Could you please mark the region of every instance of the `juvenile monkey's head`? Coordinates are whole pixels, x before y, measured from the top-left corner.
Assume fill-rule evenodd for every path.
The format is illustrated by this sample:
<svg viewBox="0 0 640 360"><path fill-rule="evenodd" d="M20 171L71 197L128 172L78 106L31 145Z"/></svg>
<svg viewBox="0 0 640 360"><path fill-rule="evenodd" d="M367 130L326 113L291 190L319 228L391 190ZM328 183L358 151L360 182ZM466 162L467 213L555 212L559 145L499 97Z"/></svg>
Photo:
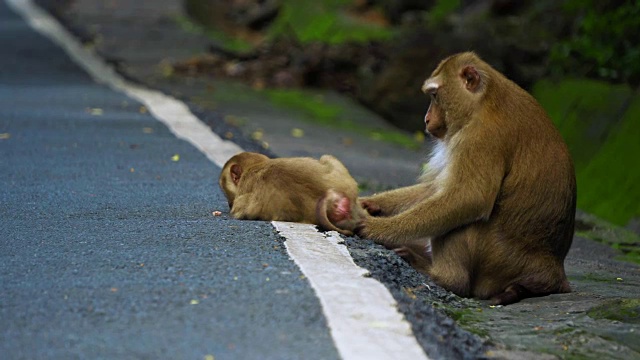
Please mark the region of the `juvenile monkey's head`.
<svg viewBox="0 0 640 360"><path fill-rule="evenodd" d="M223 167L219 179L219 185L223 191L228 201L229 208L233 208L233 203L238 193L239 182L241 182L242 174L251 167L269 160L267 156L258 153L244 152L233 156L227 161Z"/></svg>
<svg viewBox="0 0 640 360"><path fill-rule="evenodd" d="M426 131L435 137L441 139L458 131L471 117L474 111L480 107L480 103L485 93L490 79L488 75L491 67L472 52L467 52L451 56L443 60L424 83L421 91L430 96L431 102L425 118Z"/></svg>

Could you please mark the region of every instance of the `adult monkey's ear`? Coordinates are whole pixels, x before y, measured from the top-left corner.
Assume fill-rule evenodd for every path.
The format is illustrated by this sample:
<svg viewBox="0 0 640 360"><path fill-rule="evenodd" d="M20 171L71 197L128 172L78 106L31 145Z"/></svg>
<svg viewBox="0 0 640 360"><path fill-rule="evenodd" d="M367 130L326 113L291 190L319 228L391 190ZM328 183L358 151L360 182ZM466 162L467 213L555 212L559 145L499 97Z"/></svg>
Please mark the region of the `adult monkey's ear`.
<svg viewBox="0 0 640 360"><path fill-rule="evenodd" d="M464 83L466 89L471 92L475 92L479 87L481 80L480 75L477 70L474 66L467 66L462 69L461 73L461 77Z"/></svg>

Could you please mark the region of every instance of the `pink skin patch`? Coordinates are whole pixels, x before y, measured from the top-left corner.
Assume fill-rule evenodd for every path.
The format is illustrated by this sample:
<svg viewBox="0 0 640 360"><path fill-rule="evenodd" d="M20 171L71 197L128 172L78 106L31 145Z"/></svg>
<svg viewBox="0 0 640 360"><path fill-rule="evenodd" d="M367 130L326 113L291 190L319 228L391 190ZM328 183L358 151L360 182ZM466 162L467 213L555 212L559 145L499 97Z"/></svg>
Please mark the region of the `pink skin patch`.
<svg viewBox="0 0 640 360"><path fill-rule="evenodd" d="M336 223L350 218L351 214L350 213L350 200L346 197L340 197L333 205L333 211L329 211L328 218L332 223Z"/></svg>

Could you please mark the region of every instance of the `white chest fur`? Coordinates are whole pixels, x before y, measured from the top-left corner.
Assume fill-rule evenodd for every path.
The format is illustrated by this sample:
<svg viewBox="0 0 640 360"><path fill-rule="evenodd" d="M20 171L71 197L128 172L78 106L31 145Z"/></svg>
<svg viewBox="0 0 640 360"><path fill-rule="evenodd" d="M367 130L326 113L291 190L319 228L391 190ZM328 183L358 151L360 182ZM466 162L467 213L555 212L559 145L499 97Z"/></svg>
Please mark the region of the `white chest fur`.
<svg viewBox="0 0 640 360"><path fill-rule="evenodd" d="M448 162L448 153L447 148L444 142L438 140L432 150L431 156L428 163L428 168L433 171L440 173L446 166Z"/></svg>

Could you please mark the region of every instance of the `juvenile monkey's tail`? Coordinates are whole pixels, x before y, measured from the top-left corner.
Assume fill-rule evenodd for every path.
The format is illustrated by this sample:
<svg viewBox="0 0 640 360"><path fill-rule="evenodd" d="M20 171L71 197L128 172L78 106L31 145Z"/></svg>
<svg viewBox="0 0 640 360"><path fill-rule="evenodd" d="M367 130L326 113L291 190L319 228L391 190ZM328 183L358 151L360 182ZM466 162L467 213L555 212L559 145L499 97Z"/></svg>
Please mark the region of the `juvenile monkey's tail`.
<svg viewBox="0 0 640 360"><path fill-rule="evenodd" d="M316 213L317 225L319 225L322 230L329 231L336 231L347 236L353 236L353 231L338 228L330 219L334 219L336 222L347 218L350 214L350 200L345 196L329 188L325 193L318 201L316 205Z"/></svg>

